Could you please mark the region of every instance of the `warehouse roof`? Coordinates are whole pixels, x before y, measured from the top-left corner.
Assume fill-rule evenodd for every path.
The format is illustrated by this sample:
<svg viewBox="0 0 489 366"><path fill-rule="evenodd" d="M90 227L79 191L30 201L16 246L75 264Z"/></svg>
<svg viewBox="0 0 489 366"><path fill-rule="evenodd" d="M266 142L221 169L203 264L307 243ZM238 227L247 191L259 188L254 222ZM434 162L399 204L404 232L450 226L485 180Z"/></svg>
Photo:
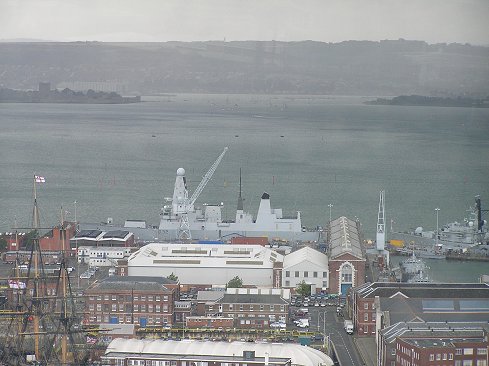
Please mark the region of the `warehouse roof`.
<svg viewBox="0 0 489 366"><path fill-rule="evenodd" d="M133 354L157 357L159 355L173 355L183 357L208 356L225 356L230 357L239 355L243 355L243 351L255 351L255 357L265 357L266 355L271 358L290 358L293 365L313 366L322 365L328 366L333 365L331 358L321 352L310 347L305 347L299 344L267 343L231 342L219 342L188 340L178 341L149 340L123 339L115 339L110 343L105 352L105 356L115 356L121 353L128 355Z"/></svg>

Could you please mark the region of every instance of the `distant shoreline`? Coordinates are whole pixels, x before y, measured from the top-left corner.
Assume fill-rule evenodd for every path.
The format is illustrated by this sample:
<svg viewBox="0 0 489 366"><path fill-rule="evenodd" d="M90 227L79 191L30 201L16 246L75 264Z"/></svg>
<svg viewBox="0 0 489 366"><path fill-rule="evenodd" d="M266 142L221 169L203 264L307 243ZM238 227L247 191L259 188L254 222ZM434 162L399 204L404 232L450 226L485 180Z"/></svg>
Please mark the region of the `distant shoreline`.
<svg viewBox="0 0 489 366"><path fill-rule="evenodd" d="M418 95L402 95L390 99L382 98L378 98L375 100L363 102L366 104L371 105L382 105L405 106L426 106L449 107L464 107L489 108L489 97L484 99L479 99L464 97L449 98L424 96Z"/></svg>
<svg viewBox="0 0 489 366"><path fill-rule="evenodd" d="M60 91L55 89L53 91L50 87L50 83L40 83L39 91L22 91L10 89L0 89L0 103L55 103L78 104L120 104L137 103L141 102L141 96L128 97L122 96L114 92L106 92L90 90L84 93L76 91L66 88Z"/></svg>

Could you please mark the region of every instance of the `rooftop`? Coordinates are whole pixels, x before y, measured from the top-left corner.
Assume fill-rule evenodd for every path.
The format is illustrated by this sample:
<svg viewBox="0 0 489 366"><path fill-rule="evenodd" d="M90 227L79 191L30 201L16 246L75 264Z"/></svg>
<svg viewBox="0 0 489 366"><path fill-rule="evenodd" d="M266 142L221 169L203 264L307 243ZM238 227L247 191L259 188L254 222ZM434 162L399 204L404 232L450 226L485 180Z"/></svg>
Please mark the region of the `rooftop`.
<svg viewBox="0 0 489 366"><path fill-rule="evenodd" d="M364 257L356 222L343 216L330 222L330 260L346 253L350 254L360 259Z"/></svg>
<svg viewBox="0 0 489 366"><path fill-rule="evenodd" d="M291 267L305 261L311 262L311 263L322 267L327 268L328 264L328 257L324 254L316 250L309 247L304 247L289 254L284 257L283 268Z"/></svg>
<svg viewBox="0 0 489 366"><path fill-rule="evenodd" d="M123 290L152 291L169 291L165 285L173 284L174 285L178 283L176 282L164 277L129 276L111 276L100 282L96 282L86 290L97 292Z"/></svg>
<svg viewBox="0 0 489 366"><path fill-rule="evenodd" d="M139 355L143 354L147 357L162 355L172 355L178 359L194 359L200 356L225 357L242 356L244 351L255 351L255 358L263 358L267 353L271 360L274 358L280 358L291 359L292 364L307 366L315 366L320 365L329 366L334 364L328 356L321 352L310 347L305 347L298 344L268 343L232 342L216 342L189 340L177 341L167 340L169 341L157 340L115 339L109 344L104 356L115 356L120 353L127 354L135 354Z"/></svg>
<svg viewBox="0 0 489 366"><path fill-rule="evenodd" d="M440 298L438 299L448 298L489 299L489 284L481 283L456 284L454 283L406 283L384 282L374 282L365 284L358 287L354 290L361 298L373 298L376 296L383 298L400 296L410 298Z"/></svg>

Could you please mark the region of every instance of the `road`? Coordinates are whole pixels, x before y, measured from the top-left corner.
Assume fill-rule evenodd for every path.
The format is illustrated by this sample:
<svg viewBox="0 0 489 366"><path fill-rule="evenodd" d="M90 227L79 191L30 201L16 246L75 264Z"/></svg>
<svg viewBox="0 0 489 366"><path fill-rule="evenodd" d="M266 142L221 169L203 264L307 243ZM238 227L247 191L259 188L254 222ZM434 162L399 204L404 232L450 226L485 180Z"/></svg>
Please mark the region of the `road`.
<svg viewBox="0 0 489 366"><path fill-rule="evenodd" d="M348 335L343 328L344 318L336 314L336 307L332 306L326 307L309 307L310 321L310 331L317 331L323 333L327 342L327 337L329 337L338 360L341 366L363 366L364 364L353 342L353 335Z"/></svg>

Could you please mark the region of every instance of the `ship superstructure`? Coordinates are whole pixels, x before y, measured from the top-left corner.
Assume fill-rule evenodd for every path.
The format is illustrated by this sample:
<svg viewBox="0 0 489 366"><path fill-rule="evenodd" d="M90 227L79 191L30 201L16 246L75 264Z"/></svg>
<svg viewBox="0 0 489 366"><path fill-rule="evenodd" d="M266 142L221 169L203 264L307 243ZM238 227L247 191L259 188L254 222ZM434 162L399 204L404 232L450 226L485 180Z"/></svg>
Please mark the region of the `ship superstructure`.
<svg viewBox="0 0 489 366"><path fill-rule="evenodd" d="M318 240L318 231L308 231L302 226L300 210L295 217L284 217L282 209L275 209L271 208L270 196L266 191L262 194L256 218L244 210L240 182L240 189L236 213L234 221L223 220L222 213L223 204L213 205L206 205L202 207L195 207L194 203L202 189L196 190L197 196L195 192L190 199L185 176L184 168L178 168L172 198L167 198L160 214L161 218L159 228L160 238L171 239L182 239L183 230L188 230L187 238L203 240L212 240L225 239L237 236L264 236L274 239L291 241L295 240L304 241L313 241ZM206 186L201 182L200 187Z"/></svg>
<svg viewBox="0 0 489 366"><path fill-rule="evenodd" d="M442 226L439 231L439 237L436 236L436 231L424 231L422 227L418 227L415 231L410 233L390 232L390 238L399 241L403 241L411 247L427 250L434 252L445 252L450 249L455 250L472 247L481 244L489 243L489 228L486 220L483 219L482 213L488 210L481 209L481 200L479 196L476 196L474 206L469 209L469 217L464 219L462 222L455 221Z"/></svg>

